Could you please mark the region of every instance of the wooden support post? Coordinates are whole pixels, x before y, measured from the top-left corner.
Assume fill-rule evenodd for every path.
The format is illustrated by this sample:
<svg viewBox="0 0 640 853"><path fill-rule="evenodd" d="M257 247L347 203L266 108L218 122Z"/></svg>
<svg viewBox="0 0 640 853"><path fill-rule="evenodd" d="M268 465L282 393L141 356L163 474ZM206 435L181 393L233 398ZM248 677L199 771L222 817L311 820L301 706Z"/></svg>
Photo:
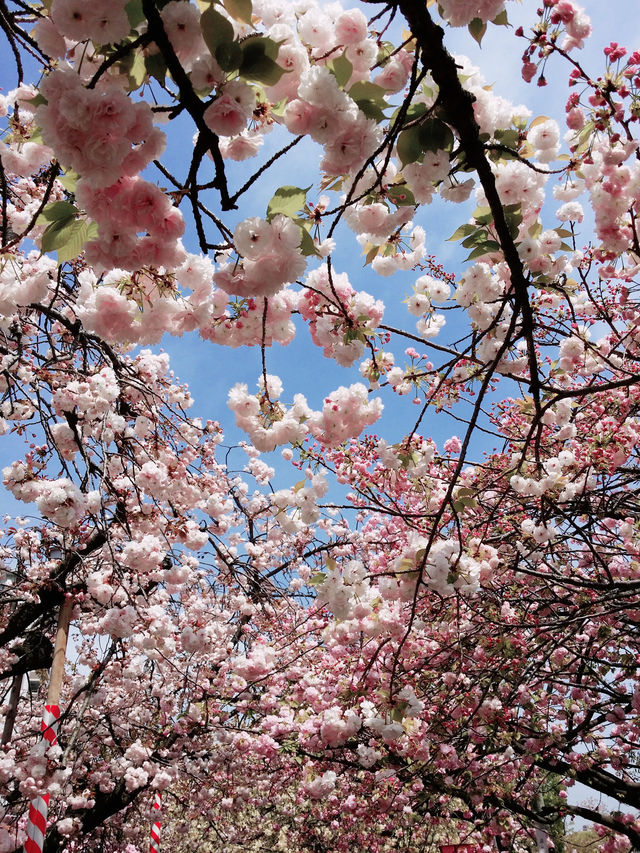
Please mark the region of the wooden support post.
<svg viewBox="0 0 640 853"><path fill-rule="evenodd" d="M47 696L47 705L58 705L63 681L70 621L74 603L72 596L67 596L60 610L56 635Z"/></svg>
<svg viewBox="0 0 640 853"><path fill-rule="evenodd" d="M20 694L23 678L23 674L18 674L13 677L7 712L5 719L1 742L3 746L9 743L11 739L17 713Z"/></svg>

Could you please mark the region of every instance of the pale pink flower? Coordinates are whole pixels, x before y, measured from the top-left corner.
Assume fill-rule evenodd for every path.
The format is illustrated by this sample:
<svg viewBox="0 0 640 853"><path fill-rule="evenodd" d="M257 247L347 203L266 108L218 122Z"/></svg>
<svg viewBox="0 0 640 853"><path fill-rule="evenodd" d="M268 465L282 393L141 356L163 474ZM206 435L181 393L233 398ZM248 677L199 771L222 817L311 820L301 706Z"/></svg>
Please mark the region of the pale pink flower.
<svg viewBox="0 0 640 853"><path fill-rule="evenodd" d="M200 25L200 11L195 4L181 0L171 0L162 9L161 15L164 27L173 47L181 61L189 67L201 54L206 55L208 51L203 40Z"/></svg>
<svg viewBox="0 0 640 853"><path fill-rule="evenodd" d="M406 84L410 74L413 62L413 58L411 54L405 50L401 50L384 65L383 70L374 77L372 82L393 94L401 91Z"/></svg>
<svg viewBox="0 0 640 853"><path fill-rule="evenodd" d="M208 127L219 136L233 136L239 134L245 129L247 121L251 115L255 106L255 94L249 86L241 81L233 81L225 86L222 92L210 106L205 110L203 118Z"/></svg>
<svg viewBox="0 0 640 853"><path fill-rule="evenodd" d="M337 42L343 45L351 45L356 44L364 40L368 34L368 29L367 20L364 14L358 9L351 9L340 14L336 21L335 30Z"/></svg>
<svg viewBox="0 0 640 853"><path fill-rule="evenodd" d="M44 54L52 58L61 58L65 56L66 52L66 43L64 38L55 25L51 18L40 18L36 23L31 34Z"/></svg>

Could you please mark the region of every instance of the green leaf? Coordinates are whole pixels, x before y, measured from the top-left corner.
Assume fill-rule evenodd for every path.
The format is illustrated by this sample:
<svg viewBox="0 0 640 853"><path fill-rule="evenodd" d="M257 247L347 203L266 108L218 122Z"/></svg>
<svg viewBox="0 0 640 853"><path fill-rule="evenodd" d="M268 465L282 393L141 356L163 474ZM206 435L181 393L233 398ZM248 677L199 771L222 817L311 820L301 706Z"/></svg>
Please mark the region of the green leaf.
<svg viewBox="0 0 640 853"><path fill-rule="evenodd" d="M493 25L504 26L509 26L508 16L506 10L501 11L492 21Z"/></svg>
<svg viewBox="0 0 640 853"><path fill-rule="evenodd" d="M58 179L59 181L67 191L71 193L75 193L76 186L79 179L79 175L72 170L68 170L65 174Z"/></svg>
<svg viewBox="0 0 640 853"><path fill-rule="evenodd" d="M129 79L129 86L132 90L140 87L144 82L147 75L146 58L141 52L135 52L130 54L122 61L121 66L123 70L127 75Z"/></svg>
<svg viewBox="0 0 640 853"><path fill-rule="evenodd" d="M265 36L251 35L242 42L243 47L254 46L258 46L262 52L275 61L277 58L280 46L282 41L277 42L270 38Z"/></svg>
<svg viewBox="0 0 640 853"><path fill-rule="evenodd" d="M407 206L416 204L415 197L408 187L404 184L395 184L388 187L387 196L390 201L398 206Z"/></svg>
<svg viewBox="0 0 640 853"><path fill-rule="evenodd" d="M478 18L474 18L468 26L469 32L476 42L481 45L482 40L487 28L487 24Z"/></svg>
<svg viewBox="0 0 640 853"><path fill-rule="evenodd" d="M264 43L265 51L266 55L275 61L278 57L280 47L284 42L284 40L276 41L268 37L263 37L262 40Z"/></svg>
<svg viewBox="0 0 640 853"><path fill-rule="evenodd" d="M57 201L47 205L38 218L36 224L44 224L44 222L55 222L61 220L73 218L78 214L78 210L72 203L65 201Z"/></svg>
<svg viewBox="0 0 640 853"><path fill-rule="evenodd" d="M145 57L145 64L148 75L156 79L162 85L164 85L167 70L167 66L161 53L157 52L155 53L151 53Z"/></svg>
<svg viewBox="0 0 640 853"><path fill-rule="evenodd" d="M395 50L395 45L390 42L386 41L379 44L378 55L377 53L376 64L384 64L385 62Z"/></svg>
<svg viewBox="0 0 640 853"><path fill-rule="evenodd" d="M41 129L38 127L34 127L29 136L29 141L41 144L44 144L44 141L42 135Z"/></svg>
<svg viewBox="0 0 640 853"><path fill-rule="evenodd" d="M397 142L397 152L403 166L418 160L424 151L420 139L419 127L415 126L404 130L399 134Z"/></svg>
<svg viewBox="0 0 640 853"><path fill-rule="evenodd" d="M457 491L457 497L470 497L474 496L477 492L473 489L468 487L460 487Z"/></svg>
<svg viewBox="0 0 640 853"><path fill-rule="evenodd" d="M373 100L383 107L387 107L387 103L384 97L386 90L379 86L373 83L365 81L358 81L349 90L348 94L355 100L362 99Z"/></svg>
<svg viewBox="0 0 640 853"><path fill-rule="evenodd" d="M364 81L358 81L349 90L349 95L357 104L359 108L367 117L379 122L385 120L384 110L389 106L384 97L385 91L383 88L372 83Z"/></svg>
<svg viewBox="0 0 640 853"><path fill-rule="evenodd" d="M40 93L38 93L29 102L29 107L35 107L48 104L48 100Z"/></svg>
<svg viewBox="0 0 640 853"><path fill-rule="evenodd" d="M48 252L56 250L65 244L68 236L67 229L77 221L74 216L68 216L63 219L57 220L51 223L46 229L43 235L41 243L42 252Z"/></svg>
<svg viewBox="0 0 640 853"><path fill-rule="evenodd" d="M452 150L454 143L454 136L449 126L439 119L435 118L429 118L420 124L418 130L419 134L419 138L423 151Z"/></svg>
<svg viewBox="0 0 640 853"><path fill-rule="evenodd" d="M243 60L244 56L241 46L236 42L226 42L219 45L215 51L215 58L223 71L227 72L236 71L240 66Z"/></svg>
<svg viewBox="0 0 640 853"><path fill-rule="evenodd" d="M510 129L498 130L495 134L496 139L502 144L510 148L517 149L519 138L519 131L511 128Z"/></svg>
<svg viewBox="0 0 640 853"><path fill-rule="evenodd" d="M268 56L264 55L258 58L253 57L249 62L243 62L240 67L240 75L249 80L259 82L267 86L272 86L276 85L285 73L289 73Z"/></svg>
<svg viewBox="0 0 640 853"><path fill-rule="evenodd" d="M280 117L284 116L284 113L288 102L286 98L283 98L275 103L271 104L270 112L275 115Z"/></svg>
<svg viewBox="0 0 640 853"><path fill-rule="evenodd" d="M216 56L216 50L220 44L234 42L234 32L233 25L222 15L211 7L202 13L200 20L200 26L204 40L212 56Z"/></svg>
<svg viewBox="0 0 640 853"><path fill-rule="evenodd" d="M468 223L469 224L464 224L458 227L448 240L449 241L456 241L469 236L470 234L474 233L477 229L476 225Z"/></svg>
<svg viewBox="0 0 640 853"><path fill-rule="evenodd" d="M362 330L358 329L350 328L345 333L343 336L343 343L346 345L350 343L355 340L359 340L363 343L366 343L366 339L364 334Z"/></svg>
<svg viewBox="0 0 640 853"><path fill-rule="evenodd" d="M496 241L488 240L478 245L469 255L465 260L469 261L479 257L499 251L500 251L500 246Z"/></svg>
<svg viewBox="0 0 640 853"><path fill-rule="evenodd" d="M347 84L353 72L353 65L344 54L343 55L327 63L327 66L336 79L338 84L342 89Z"/></svg>
<svg viewBox="0 0 640 853"><path fill-rule="evenodd" d="M77 258L82 251L89 238L89 231L88 222L77 220L70 224L67 233L67 240L61 247L57 249L58 260L58 264Z"/></svg>
<svg viewBox="0 0 640 853"><path fill-rule="evenodd" d="M279 49L279 44L266 37L251 37L242 43L243 58L238 70L242 77L270 86L275 85L286 72L275 60Z"/></svg>
<svg viewBox="0 0 640 853"><path fill-rule="evenodd" d="M407 124L421 117L427 111L427 107L425 103L419 102L410 105L405 113L404 124ZM391 123L394 123L397 119L400 113L401 108L400 107L395 110L390 119Z"/></svg>
<svg viewBox="0 0 640 853"><path fill-rule="evenodd" d="M412 121L419 118L424 115L427 110L427 104L420 102L411 104L407 110L406 115L406 121Z"/></svg>
<svg viewBox="0 0 640 853"><path fill-rule="evenodd" d="M373 245L366 251L365 261L364 262L364 266L371 264L373 260L379 253L380 247Z"/></svg>
<svg viewBox="0 0 640 853"><path fill-rule="evenodd" d="M375 101L367 99L357 99L356 103L361 112L368 118L373 119L378 123L384 120L385 116L381 108Z"/></svg>
<svg viewBox="0 0 640 853"><path fill-rule="evenodd" d="M522 215L518 213L519 214L507 214L505 218L509 231L510 236L514 240L518 239L519 231L519 227L522 221Z"/></svg>
<svg viewBox="0 0 640 853"><path fill-rule="evenodd" d="M304 225L300 225L301 235L301 240L300 247L301 251L304 256L320 256L312 237L307 229Z"/></svg>
<svg viewBox="0 0 640 853"><path fill-rule="evenodd" d="M471 248L478 245L486 240L487 236L487 231L482 228L476 230L463 240L461 245L465 248Z"/></svg>
<svg viewBox="0 0 640 853"><path fill-rule="evenodd" d="M311 185L305 189L294 186L283 186L279 188L269 202L267 208L267 219L270 220L277 214L284 214L290 218L294 218L296 213L303 208L306 200L306 193L311 189Z"/></svg>
<svg viewBox="0 0 640 853"><path fill-rule="evenodd" d="M473 215L475 221L479 224L486 225L490 224L493 220L492 212L490 208L482 206L475 209Z"/></svg>
<svg viewBox="0 0 640 853"><path fill-rule="evenodd" d="M80 253L89 236L89 229L86 221L82 221L69 216L51 223L43 234L41 246L43 252L57 251L59 264L77 257Z"/></svg>
<svg viewBox="0 0 640 853"><path fill-rule="evenodd" d="M251 0L223 0L223 4L225 9L231 17L235 20L241 21L250 25L252 22L252 4Z"/></svg>
<svg viewBox="0 0 640 853"><path fill-rule="evenodd" d="M129 0L126 5L125 9L131 28L135 29L145 20L145 16L142 5L142 0Z"/></svg>
<svg viewBox="0 0 640 853"><path fill-rule="evenodd" d="M505 219L509 229L510 235L514 240L518 238L519 227L523 219L520 203L504 206L505 215Z"/></svg>

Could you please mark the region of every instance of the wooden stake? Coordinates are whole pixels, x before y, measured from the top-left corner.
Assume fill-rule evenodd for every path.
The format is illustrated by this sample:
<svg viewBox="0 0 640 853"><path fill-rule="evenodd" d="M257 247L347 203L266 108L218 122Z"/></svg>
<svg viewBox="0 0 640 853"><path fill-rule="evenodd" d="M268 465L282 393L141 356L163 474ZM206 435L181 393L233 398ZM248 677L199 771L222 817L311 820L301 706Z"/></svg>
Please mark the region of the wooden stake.
<svg viewBox="0 0 640 853"><path fill-rule="evenodd" d="M19 674L14 676L12 684L7 713L5 719L1 742L3 746L10 742L12 735L18 708L20 693L23 680L23 674Z"/></svg>
<svg viewBox="0 0 640 853"><path fill-rule="evenodd" d="M60 610L56 635L47 696L47 705L59 705L59 701L64 673L69 628L73 606L73 597L67 596Z"/></svg>

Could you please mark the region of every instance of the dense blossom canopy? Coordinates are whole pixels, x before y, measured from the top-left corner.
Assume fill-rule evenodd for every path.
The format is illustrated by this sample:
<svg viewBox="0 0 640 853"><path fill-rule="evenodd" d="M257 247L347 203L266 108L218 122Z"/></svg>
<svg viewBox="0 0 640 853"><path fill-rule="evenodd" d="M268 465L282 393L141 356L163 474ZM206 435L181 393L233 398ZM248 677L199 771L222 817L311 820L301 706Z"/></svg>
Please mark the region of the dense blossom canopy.
<svg viewBox="0 0 640 853"><path fill-rule="evenodd" d="M525 850L571 815L592 821L602 850L621 853L640 846L638 811L640 520L638 503L640 427L640 241L640 51L614 42L594 57L590 16L573 0L524 3L527 26L509 28L510 0L396 0L358 5L276 0L0 0L0 21L13 76L0 99L0 381L5 497L0 594L0 674L4 723L0 761L0 852L19 850L27 837L29 804L50 796L44 851L136 853L147 848L151 824L162 814L162 846L173 850L418 851L460 841L491 850ZM446 49L451 38L480 42L494 31L523 49L515 74L560 93L564 108L553 119L507 101L469 60ZM224 378L227 400L208 393L196 405L158 345L169 336L199 338L197 358L213 389ZM54 642L72 617L56 738L40 735ZM275 371L289 345L293 361L318 358L317 383L302 383L296 370Z"/></svg>

